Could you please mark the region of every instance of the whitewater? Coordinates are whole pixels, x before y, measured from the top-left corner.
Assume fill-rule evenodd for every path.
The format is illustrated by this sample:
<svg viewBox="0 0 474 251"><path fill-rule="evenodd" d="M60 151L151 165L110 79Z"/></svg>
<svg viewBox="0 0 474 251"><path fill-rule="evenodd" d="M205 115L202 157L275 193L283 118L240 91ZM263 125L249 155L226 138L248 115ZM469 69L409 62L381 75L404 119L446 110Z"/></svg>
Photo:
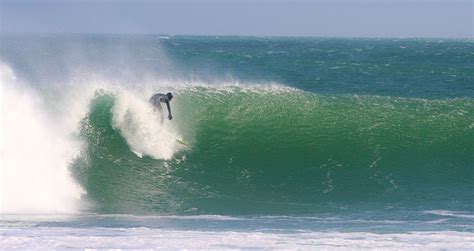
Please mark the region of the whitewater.
<svg viewBox="0 0 474 251"><path fill-rule="evenodd" d="M4 249L168 248L309 249L370 249L469 250L474 248L474 94L472 68L472 41L276 38L204 37L137 35L2 35L2 53L0 58L1 106L0 128L1 160L0 180L1 244ZM171 103L174 120L164 122L148 101L153 93L171 91L175 97Z"/></svg>

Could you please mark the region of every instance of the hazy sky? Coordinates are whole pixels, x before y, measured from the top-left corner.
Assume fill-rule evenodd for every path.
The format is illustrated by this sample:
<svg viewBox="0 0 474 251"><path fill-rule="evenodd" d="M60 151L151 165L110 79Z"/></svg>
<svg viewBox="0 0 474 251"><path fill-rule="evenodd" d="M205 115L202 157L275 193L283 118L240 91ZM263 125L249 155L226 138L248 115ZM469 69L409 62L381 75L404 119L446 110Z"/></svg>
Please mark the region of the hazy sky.
<svg viewBox="0 0 474 251"><path fill-rule="evenodd" d="M288 36L329 36L374 37L436 37L473 38L474 0L332 0L273 0L174 0L115 0L0 0L1 31L18 33L33 32L42 32L53 33L60 32L83 33L145 33L168 34L209 35L255 35Z"/></svg>

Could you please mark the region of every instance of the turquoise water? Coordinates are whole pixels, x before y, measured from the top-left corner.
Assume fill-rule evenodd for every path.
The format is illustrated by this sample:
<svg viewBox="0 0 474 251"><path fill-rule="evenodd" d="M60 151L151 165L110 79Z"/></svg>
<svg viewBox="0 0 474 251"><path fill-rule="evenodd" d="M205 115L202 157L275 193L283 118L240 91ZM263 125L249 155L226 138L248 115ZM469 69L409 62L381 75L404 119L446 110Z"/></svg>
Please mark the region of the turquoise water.
<svg viewBox="0 0 474 251"><path fill-rule="evenodd" d="M197 213L235 215L246 214L291 214L327 212L342 206L355 207L379 207L392 204L402 208L420 207L429 210L441 208L447 209L472 210L474 136L472 130L474 103L469 99L443 100L423 100L387 97L326 96L298 91L245 93L238 87L233 91L210 88L192 88L179 91L175 104L180 113L177 118L188 118L180 130L194 135L184 137L184 141L190 140L190 146L175 154L172 159L164 161L146 157L140 158L133 153L119 132L113 128L111 109L114 104L113 96L99 96L94 99L82 133L88 143L89 164L77 163L74 167L78 179L86 188L91 199L99 202L97 211L111 213ZM118 185L125 192L117 194Z"/></svg>
<svg viewBox="0 0 474 251"><path fill-rule="evenodd" d="M299 38L211 37L174 37L170 39L163 39L163 45L184 70L184 74L191 72L211 78L217 76L222 77L230 74L238 79L276 81L306 91L331 95L338 94L381 95L399 97L416 97L433 99L444 98L473 97L474 93L472 83L474 77L472 64L474 45L471 40L411 39L369 39L359 38L347 39L325 38Z"/></svg>
<svg viewBox="0 0 474 251"><path fill-rule="evenodd" d="M282 244L292 242L277 234L316 233L344 234L327 238L380 240L371 235L420 233L420 239L399 239L410 248L416 247L428 232L445 239L448 247L465 233L472 239L474 206L474 43L470 40L400 39L269 38L265 37L206 37L139 35L2 35L2 76L6 100L2 105L7 130L16 137L4 143L7 149L26 133L21 125L28 124L35 133L26 140L33 148L19 147L5 153L6 173L24 170L53 187L50 192L41 186L29 188L32 193L15 193L18 189L6 183L7 199L2 210L8 214L72 213L77 216L65 219L9 218L3 222L6 237L16 230L44 238L43 228L57 229L60 235L70 236L63 229L82 229L86 238L98 233L87 232L96 226L105 232L124 228L131 231L140 227L151 230L140 237L163 233L155 231L202 231L194 237L202 241L210 233L242 232L235 241L257 232L268 238L283 238ZM153 93L171 91L176 95L171 104L174 120L162 122L146 101ZM35 164L14 161L19 152L24 156L39 156ZM51 179L56 167L67 170L67 177ZM65 139L47 149L43 143L52 138ZM34 122L9 115L23 113ZM294 235L295 239L310 240L317 237ZM300 246L280 246L286 248L300 248L311 244L303 241ZM179 240L164 247L180 247ZM254 247L269 247L266 241ZM353 243L347 245L362 248L366 246ZM384 247L393 248L396 244L390 242ZM23 203L10 199L16 196ZM25 248L31 239L24 239ZM195 247L225 247L199 245Z"/></svg>

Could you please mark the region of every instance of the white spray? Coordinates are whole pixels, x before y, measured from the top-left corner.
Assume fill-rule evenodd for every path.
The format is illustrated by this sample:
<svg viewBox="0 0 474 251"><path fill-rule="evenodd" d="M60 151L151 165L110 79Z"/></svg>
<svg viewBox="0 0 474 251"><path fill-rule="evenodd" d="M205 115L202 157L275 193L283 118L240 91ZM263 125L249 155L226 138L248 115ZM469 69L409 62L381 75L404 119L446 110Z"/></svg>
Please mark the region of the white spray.
<svg viewBox="0 0 474 251"><path fill-rule="evenodd" d="M146 100L141 99L128 92L121 92L117 94L113 111L113 126L118 129L136 155L140 157L147 155L157 159L170 159L179 147L176 141L179 137L167 121L163 121L160 113L153 110L151 104Z"/></svg>
<svg viewBox="0 0 474 251"><path fill-rule="evenodd" d="M70 165L80 152L80 145L78 141L71 137L71 133L67 126L55 119L46 112L41 97L18 81L10 68L0 62L1 98L0 137L0 183L0 212L17 214L32 213L73 213L77 211L79 201L83 190L74 182L69 169Z"/></svg>

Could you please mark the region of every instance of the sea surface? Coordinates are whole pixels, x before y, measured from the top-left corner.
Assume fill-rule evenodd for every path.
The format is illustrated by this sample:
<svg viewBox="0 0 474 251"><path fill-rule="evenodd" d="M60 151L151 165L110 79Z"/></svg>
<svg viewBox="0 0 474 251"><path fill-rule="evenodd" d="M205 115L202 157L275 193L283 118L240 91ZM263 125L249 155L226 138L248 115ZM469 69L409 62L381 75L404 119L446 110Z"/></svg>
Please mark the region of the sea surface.
<svg viewBox="0 0 474 251"><path fill-rule="evenodd" d="M150 248L173 249L347 249L474 250L474 40L425 39L305 38L268 37L57 34L1 34L0 38L1 126L0 246L4 249L139 249ZM154 109L148 100L156 92L175 94L171 104L172 120Z"/></svg>

